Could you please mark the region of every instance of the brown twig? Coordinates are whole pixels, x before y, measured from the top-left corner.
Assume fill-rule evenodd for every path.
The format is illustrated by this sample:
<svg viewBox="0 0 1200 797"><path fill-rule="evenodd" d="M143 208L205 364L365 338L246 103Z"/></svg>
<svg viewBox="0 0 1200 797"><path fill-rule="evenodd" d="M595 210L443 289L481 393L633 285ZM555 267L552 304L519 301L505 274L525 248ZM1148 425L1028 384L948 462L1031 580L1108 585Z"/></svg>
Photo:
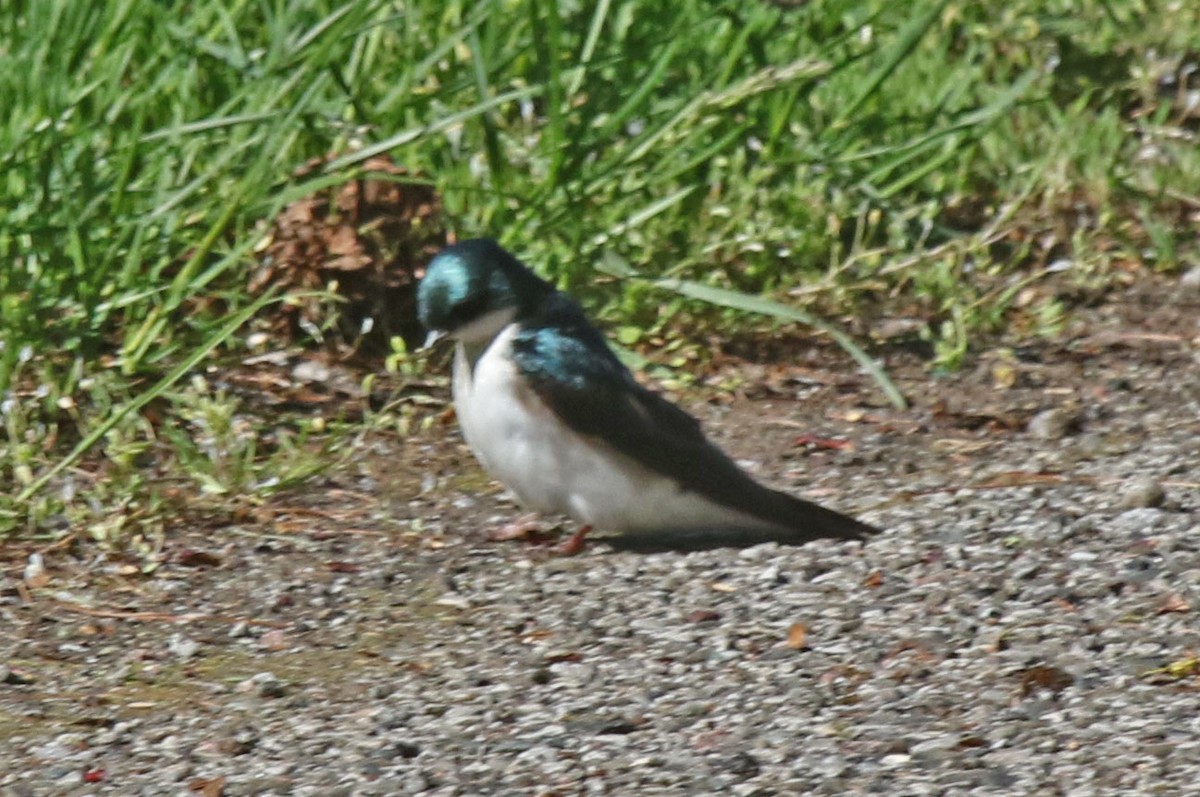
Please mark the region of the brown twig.
<svg viewBox="0 0 1200 797"><path fill-rule="evenodd" d="M212 621L230 624L243 623L248 625L263 626L274 628L288 628L289 624L276 621L218 615L211 615L199 613L181 615L162 612L136 612L94 608L57 599L50 599L51 603L66 610L94 617L142 622L188 623L199 621Z"/></svg>

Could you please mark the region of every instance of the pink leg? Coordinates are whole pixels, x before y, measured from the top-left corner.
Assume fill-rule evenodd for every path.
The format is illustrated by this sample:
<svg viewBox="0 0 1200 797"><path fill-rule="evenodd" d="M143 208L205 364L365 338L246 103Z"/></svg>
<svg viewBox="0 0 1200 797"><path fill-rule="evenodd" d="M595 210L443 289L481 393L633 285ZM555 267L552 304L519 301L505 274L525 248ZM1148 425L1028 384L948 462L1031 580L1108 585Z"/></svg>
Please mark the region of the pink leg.
<svg viewBox="0 0 1200 797"><path fill-rule="evenodd" d="M588 525L584 525L579 528L566 542L561 545L558 551L561 555L568 556L575 555L581 552L584 548L586 544L586 535L592 530L592 526Z"/></svg>

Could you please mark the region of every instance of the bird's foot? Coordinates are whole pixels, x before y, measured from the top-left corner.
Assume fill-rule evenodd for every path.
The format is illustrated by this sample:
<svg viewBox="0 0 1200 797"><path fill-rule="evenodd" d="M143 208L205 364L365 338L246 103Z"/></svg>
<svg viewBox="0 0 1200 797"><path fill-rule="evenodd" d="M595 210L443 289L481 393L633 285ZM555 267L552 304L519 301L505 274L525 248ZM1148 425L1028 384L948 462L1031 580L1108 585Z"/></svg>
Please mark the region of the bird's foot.
<svg viewBox="0 0 1200 797"><path fill-rule="evenodd" d="M592 530L592 526L588 525L584 525L579 528L570 538L559 547L558 554L565 556L572 556L581 552L586 547L586 535Z"/></svg>
<svg viewBox="0 0 1200 797"><path fill-rule="evenodd" d="M542 531L537 513L529 513L520 516L511 522L499 528L488 532L487 538L493 541L531 540Z"/></svg>
<svg viewBox="0 0 1200 797"><path fill-rule="evenodd" d="M553 540L557 528L546 530L539 521L539 516L535 513L528 513L501 527L487 532L487 539L491 541L509 541L520 540L536 545L545 544ZM564 542L556 550L559 555L570 556L580 553L586 546L586 535L593 529L589 524L580 527Z"/></svg>

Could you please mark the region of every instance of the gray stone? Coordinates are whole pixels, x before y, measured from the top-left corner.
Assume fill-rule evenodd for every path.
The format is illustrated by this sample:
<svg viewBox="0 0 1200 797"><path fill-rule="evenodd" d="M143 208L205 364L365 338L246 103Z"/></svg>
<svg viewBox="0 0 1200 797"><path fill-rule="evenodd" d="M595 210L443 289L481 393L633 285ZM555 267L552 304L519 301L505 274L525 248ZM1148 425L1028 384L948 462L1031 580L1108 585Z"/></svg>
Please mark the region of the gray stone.
<svg viewBox="0 0 1200 797"><path fill-rule="evenodd" d="M1078 413L1061 407L1056 407L1039 412L1029 421L1028 428L1029 433L1038 439L1047 440L1058 440L1068 435L1078 424L1080 419Z"/></svg>
<svg viewBox="0 0 1200 797"><path fill-rule="evenodd" d="M1120 505L1124 508L1130 509L1139 508L1156 508L1162 506L1166 500L1166 492L1160 483L1153 479L1143 478L1135 481L1126 486L1121 492Z"/></svg>

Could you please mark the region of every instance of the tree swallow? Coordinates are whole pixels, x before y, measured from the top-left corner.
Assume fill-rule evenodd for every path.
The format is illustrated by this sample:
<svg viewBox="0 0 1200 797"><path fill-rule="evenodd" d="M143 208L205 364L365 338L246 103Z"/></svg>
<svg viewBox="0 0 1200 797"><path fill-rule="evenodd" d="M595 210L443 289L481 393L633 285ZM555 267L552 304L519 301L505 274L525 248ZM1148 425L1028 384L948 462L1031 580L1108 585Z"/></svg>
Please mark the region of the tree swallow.
<svg viewBox="0 0 1200 797"><path fill-rule="evenodd" d="M879 530L835 511L760 485L705 437L697 420L636 381L574 301L537 275L492 239L474 239L451 245L433 258L418 289L419 317L434 338L446 334L456 341L452 386L456 411L465 440L485 469L513 492L522 504L536 512L566 514L580 524L573 551L592 527L636 536L737 533L795 543L823 537L858 541Z"/></svg>

